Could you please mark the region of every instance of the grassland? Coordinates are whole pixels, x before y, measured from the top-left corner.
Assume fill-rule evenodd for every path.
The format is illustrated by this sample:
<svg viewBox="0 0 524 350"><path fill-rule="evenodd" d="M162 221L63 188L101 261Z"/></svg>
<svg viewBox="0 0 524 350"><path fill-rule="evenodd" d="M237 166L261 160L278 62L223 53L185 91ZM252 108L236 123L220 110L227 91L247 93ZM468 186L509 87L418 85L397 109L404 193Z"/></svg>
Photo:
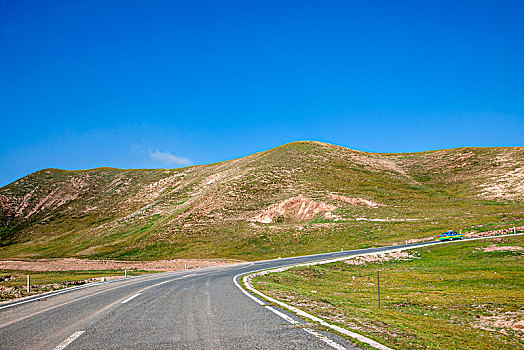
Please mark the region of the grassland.
<svg viewBox="0 0 524 350"><path fill-rule="evenodd" d="M255 287L268 295L293 305L341 326L347 327L396 349L514 349L524 347L524 251L513 248L500 251L498 247L524 247L524 236L510 237L455 243L416 249L404 260L383 258L375 262L338 262L318 266L319 276L319 294L316 293L315 278L308 267L298 267L282 272L256 277L254 281ZM378 308L377 291L377 272L380 272L381 292L381 309ZM491 251L487 247L496 248Z"/></svg>
<svg viewBox="0 0 524 350"><path fill-rule="evenodd" d="M100 259L151 260L174 258L229 258L249 260L376 246L433 237L448 229L479 232L524 225L524 148L466 148L406 154L381 154L360 152L337 146L315 142L295 142L243 158L214 164L178 169L149 169L125 170L106 168L78 171L47 169L32 174L0 189L0 259L33 259L53 257L70 257ZM288 208L272 222L263 223L252 220L264 210L296 196L303 196L312 201L336 207L328 216L321 212L299 219L297 208ZM378 206L354 204L335 199L334 195L377 202Z"/></svg>

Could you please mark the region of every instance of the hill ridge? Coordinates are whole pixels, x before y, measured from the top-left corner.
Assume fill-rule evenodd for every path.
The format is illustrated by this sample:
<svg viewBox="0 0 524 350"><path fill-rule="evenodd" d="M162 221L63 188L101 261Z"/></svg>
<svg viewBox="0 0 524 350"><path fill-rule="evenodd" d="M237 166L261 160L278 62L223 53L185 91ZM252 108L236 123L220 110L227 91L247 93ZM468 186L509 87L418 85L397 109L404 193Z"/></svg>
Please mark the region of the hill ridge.
<svg viewBox="0 0 524 350"><path fill-rule="evenodd" d="M458 148L425 152L388 154L363 152L318 141L297 141L241 158L211 164L172 169L120 169L108 167L74 171L49 168L33 173L0 189L0 257L48 257L133 258L146 259L176 257L218 257L249 258L281 255L285 247L294 246L300 252L315 252L322 247L334 247L342 242L354 246L372 242L389 242L399 238L416 239L437 233L443 226L467 228L493 221L508 222L523 219L524 179L524 148ZM299 197L308 199L296 201L260 222L252 219L263 214L265 208ZM302 207L313 208L312 215L305 215ZM380 206L358 205L366 201L384 205ZM358 237L358 232L365 232L366 241ZM349 199L342 202L337 196Z"/></svg>

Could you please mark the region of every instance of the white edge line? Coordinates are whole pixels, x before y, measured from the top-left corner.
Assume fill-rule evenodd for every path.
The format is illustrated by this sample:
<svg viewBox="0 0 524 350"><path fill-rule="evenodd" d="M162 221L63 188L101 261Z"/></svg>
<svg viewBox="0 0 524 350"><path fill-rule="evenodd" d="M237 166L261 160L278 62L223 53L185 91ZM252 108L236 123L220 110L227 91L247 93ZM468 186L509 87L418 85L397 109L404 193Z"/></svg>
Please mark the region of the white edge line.
<svg viewBox="0 0 524 350"><path fill-rule="evenodd" d="M56 291L51 291L36 295L23 298L19 301L7 302L7 304L0 306L0 310L16 306L35 301L51 297L58 295L75 291L81 289L92 287L103 284L111 283L120 282L133 279L146 277L151 276L158 276L164 274L170 274L180 272L178 271L167 271L162 273L148 274L141 275L137 276L132 276L125 278L117 279L104 282L93 282L78 286L64 288L64 289ZM188 277L196 274L191 274L186 276Z"/></svg>
<svg viewBox="0 0 524 350"><path fill-rule="evenodd" d="M80 289L91 287L102 284L107 283L119 282L122 281L150 276L161 275L159 274L144 274L146 275L135 276L131 276L126 279L120 279L103 282L94 282L79 286L71 287L58 291L52 291L41 294L35 297L29 295L27 300L21 300L17 302L8 302L8 304L0 306L0 310L47 298L57 295L74 291ZM473 240L485 239L503 237L524 235L521 231L521 233L511 234L506 234L494 236L477 237L469 238L465 240L440 242L434 241L427 244L404 248L398 248L401 249L414 249L430 245L449 243L463 242ZM294 257L288 257L280 259L260 260L255 263L274 261L272 260L282 260L282 261L290 259L299 258L319 256L327 254L338 253L343 253L341 252L332 252L330 253L323 253ZM343 260L353 257L360 256L358 255L347 255L344 257L338 259ZM291 265L290 267L305 265L313 265L318 263L305 263L307 264ZM241 263L237 265L249 264L252 266L255 262L249 263ZM379 254L385 251L380 252L372 253L367 253L361 254ZM332 260L327 260L327 262L339 261L332 258ZM170 271L168 272L163 272L168 274L173 273ZM194 275L194 273L186 276L188 277ZM352 251L343 251L346 253ZM363 248L366 249L374 249L372 248ZM243 289L239 285L239 288Z"/></svg>
<svg viewBox="0 0 524 350"><path fill-rule="evenodd" d="M241 286L237 281L237 279L242 273L233 277L233 281L234 283L241 291L243 293L250 298L260 305L265 305L265 303L259 299L254 296L243 288Z"/></svg>
<svg viewBox="0 0 524 350"><path fill-rule="evenodd" d="M271 311L279 316L288 322L294 325L301 324L294 319L272 307L261 300L257 298L247 291L241 287L237 280L237 278L242 274L237 274L233 279L234 284L247 296L253 300L260 305L264 306L267 309ZM345 350L345 347L333 341L327 337L311 329L303 327L301 329L321 340L332 347L338 350Z"/></svg>
<svg viewBox="0 0 524 350"><path fill-rule="evenodd" d="M297 308L265 295L253 287L248 280L250 277L254 277L257 274L264 274L282 271L295 267L304 266L325 264L333 262L342 261L361 256L374 255L382 254L407 250L417 249L422 247L450 243L465 242L474 240L523 235L524 233L519 233L515 234L509 234L493 236L478 237L470 238L466 240L430 242L414 246L397 248L375 252L365 253L341 257L333 259L298 264L265 270L257 271L245 274L241 273L233 277L234 284L246 295L259 304L265 306L283 318L287 320L287 316L281 313L277 313L275 309L270 307L247 291L237 282L237 278L242 275L245 286L252 292L259 295L263 298L294 312L298 315L309 319L329 328L381 350L394 350L388 347L362 335L352 332L346 329L329 323L324 320ZM304 329L306 332L311 330Z"/></svg>
<svg viewBox="0 0 524 350"><path fill-rule="evenodd" d="M268 296L262 293L255 289L245 280L249 276L244 276L244 282L247 288L253 292L267 299L267 300L287 309L295 313L299 316L309 319L331 329L348 336L361 342L370 345L376 349L385 350L392 350L392 349L369 338L357 333L350 331L346 329L329 323L324 320L299 309L275 299Z"/></svg>
<svg viewBox="0 0 524 350"><path fill-rule="evenodd" d="M85 332L83 331L77 331L67 338L56 347L55 346L54 350L62 350L75 340L82 334Z"/></svg>
<svg viewBox="0 0 524 350"><path fill-rule="evenodd" d="M132 296L131 296L120 303L124 304L135 298L140 295L142 294L140 293L138 293L136 294Z"/></svg>
<svg viewBox="0 0 524 350"><path fill-rule="evenodd" d="M17 302L14 302L6 305L0 306L0 310L2 309L11 307L31 302L61 294L71 292L76 290L94 286L101 284L103 282L93 282L95 283L90 283L85 285L67 288L63 289L65 290L47 292L42 294L37 297L30 297L30 299Z"/></svg>
<svg viewBox="0 0 524 350"><path fill-rule="evenodd" d="M344 350L347 349L343 346L333 341L324 335L323 335L319 333L318 332L306 327L302 327L302 329L308 333L309 333L323 341L334 348L338 350ZM301 325L300 323L289 316L268 305L267 304L266 309L268 309L282 318L294 325Z"/></svg>
<svg viewBox="0 0 524 350"><path fill-rule="evenodd" d="M144 274L146 275L134 276L128 277L127 279L123 278L119 279L102 282L93 282L87 283L83 285L65 288L61 290L55 291L51 291L39 294L32 296L24 297L28 300L23 300L11 302L5 305L0 306L0 310L3 309L43 299L51 297L65 293L72 292L81 289L92 287L103 284L112 283L150 276L154 276L157 274Z"/></svg>

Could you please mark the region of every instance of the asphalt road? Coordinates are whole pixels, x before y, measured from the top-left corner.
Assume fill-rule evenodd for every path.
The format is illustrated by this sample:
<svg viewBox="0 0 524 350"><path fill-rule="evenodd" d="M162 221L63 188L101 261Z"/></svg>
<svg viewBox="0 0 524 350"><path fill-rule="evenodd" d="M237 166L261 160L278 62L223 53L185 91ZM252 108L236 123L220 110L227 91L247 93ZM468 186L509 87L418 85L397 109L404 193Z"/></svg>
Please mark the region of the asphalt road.
<svg viewBox="0 0 524 350"><path fill-rule="evenodd" d="M241 264L222 267L196 269L152 275L100 284L20 304L0 305L0 349L228 349L331 349L335 347L350 349L356 348L352 343L335 335L315 330L297 317L279 309L275 312L256 303L242 292L233 282L234 276L263 269L391 249L396 247L384 247ZM304 324L303 326L290 323L277 314L278 311ZM426 243L397 246L398 247L413 247Z"/></svg>

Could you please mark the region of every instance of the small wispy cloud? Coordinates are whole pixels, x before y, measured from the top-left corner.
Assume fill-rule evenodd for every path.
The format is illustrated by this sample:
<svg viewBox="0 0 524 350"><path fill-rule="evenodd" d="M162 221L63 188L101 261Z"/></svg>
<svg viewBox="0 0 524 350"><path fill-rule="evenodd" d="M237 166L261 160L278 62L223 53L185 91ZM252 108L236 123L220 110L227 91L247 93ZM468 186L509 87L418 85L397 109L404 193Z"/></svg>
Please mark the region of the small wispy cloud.
<svg viewBox="0 0 524 350"><path fill-rule="evenodd" d="M175 165L188 166L192 164L191 160L188 158L183 157L179 157L170 152L162 152L158 150L154 151L154 152L150 150L149 154L151 159L161 161L167 164L171 165Z"/></svg>

